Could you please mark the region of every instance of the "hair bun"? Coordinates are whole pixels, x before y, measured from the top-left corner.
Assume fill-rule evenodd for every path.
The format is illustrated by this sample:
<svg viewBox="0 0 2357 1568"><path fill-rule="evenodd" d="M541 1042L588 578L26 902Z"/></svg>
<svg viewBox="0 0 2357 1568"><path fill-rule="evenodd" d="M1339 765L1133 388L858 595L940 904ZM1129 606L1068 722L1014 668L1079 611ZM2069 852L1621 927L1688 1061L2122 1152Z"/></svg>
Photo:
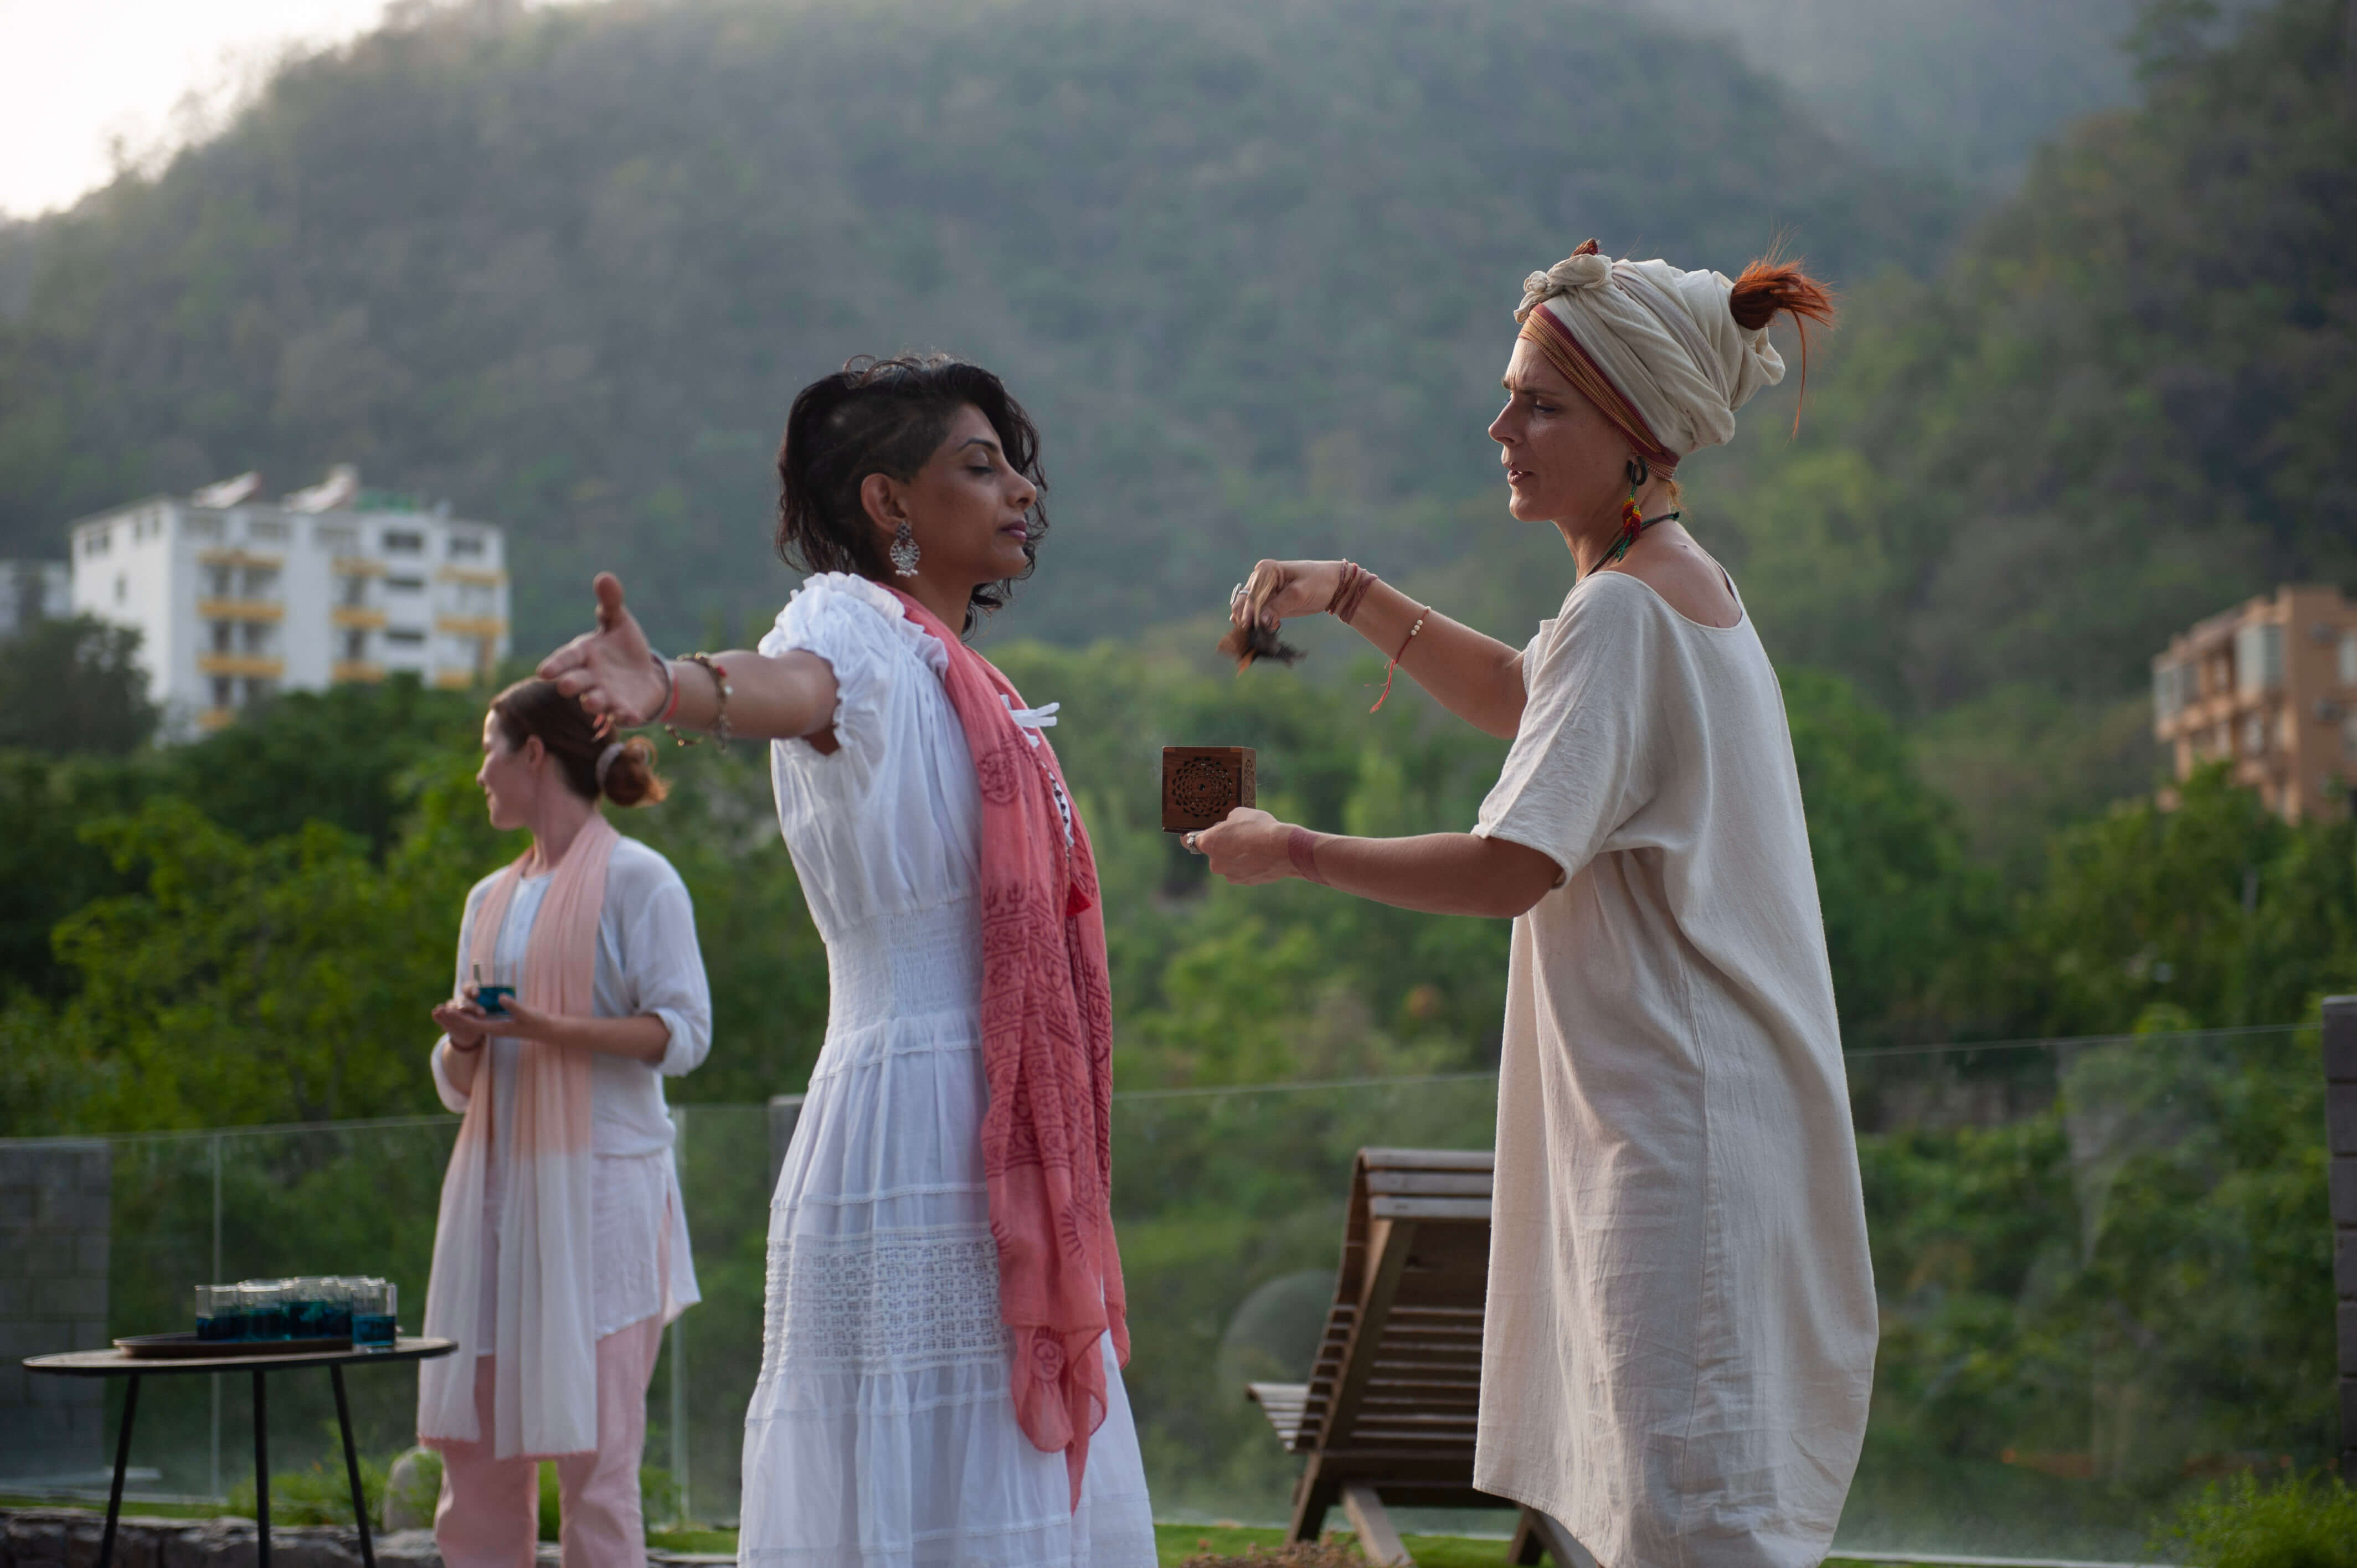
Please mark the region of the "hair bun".
<svg viewBox="0 0 2357 1568"><path fill-rule="evenodd" d="M651 741L641 735L621 742L609 744L600 757L598 782L600 793L617 804L625 807L660 802L669 793L666 784L654 771L655 750Z"/></svg>

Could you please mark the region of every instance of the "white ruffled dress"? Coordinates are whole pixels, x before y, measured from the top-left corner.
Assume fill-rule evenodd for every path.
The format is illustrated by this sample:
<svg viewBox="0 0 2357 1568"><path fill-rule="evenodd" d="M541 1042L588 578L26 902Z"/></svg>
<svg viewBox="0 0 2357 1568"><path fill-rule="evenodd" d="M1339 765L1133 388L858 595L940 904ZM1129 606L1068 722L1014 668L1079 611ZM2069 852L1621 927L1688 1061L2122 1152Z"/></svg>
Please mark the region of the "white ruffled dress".
<svg viewBox="0 0 2357 1568"><path fill-rule="evenodd" d="M1139 1444L1108 1343L1108 1415L1092 1440L1079 1509L1072 1508L1064 1456L1035 1449L1016 1424L979 1136L987 1094L979 1038L978 793L969 751L941 681L947 655L883 587L851 575L818 575L796 593L760 647L765 655L806 649L830 663L840 691L832 755L800 740L775 744L771 768L780 825L830 961L830 1024L771 1207L763 1368L746 1418L739 1563L783 1568L1153 1568L1156 1549Z"/></svg>

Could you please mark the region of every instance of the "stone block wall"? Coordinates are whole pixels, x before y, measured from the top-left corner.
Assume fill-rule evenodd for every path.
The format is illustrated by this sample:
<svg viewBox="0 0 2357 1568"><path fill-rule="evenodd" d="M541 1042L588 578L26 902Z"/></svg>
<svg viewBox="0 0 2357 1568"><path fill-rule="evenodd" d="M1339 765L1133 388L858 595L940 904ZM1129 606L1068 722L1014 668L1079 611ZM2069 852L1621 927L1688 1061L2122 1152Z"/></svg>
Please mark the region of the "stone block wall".
<svg viewBox="0 0 2357 1568"><path fill-rule="evenodd" d="M107 1466L102 1383L96 1380L34 1376L20 1366L24 1357L106 1345L112 1157L107 1144L100 1140L0 1141L0 1479L91 1474Z"/></svg>
<svg viewBox="0 0 2357 1568"><path fill-rule="evenodd" d="M113 1560L116 1568L254 1568L259 1555L253 1521L227 1517L196 1520L127 1516L119 1520ZM90 1509L0 1509L0 1568L96 1568L103 1532L103 1513ZM357 1531L350 1527L277 1526L271 1532L272 1568L363 1568ZM423 1529L377 1534L371 1543L378 1568L443 1568L430 1531ZM648 1552L649 1568L729 1568L733 1556ZM555 1543L541 1542L534 1568L558 1568L559 1555Z"/></svg>

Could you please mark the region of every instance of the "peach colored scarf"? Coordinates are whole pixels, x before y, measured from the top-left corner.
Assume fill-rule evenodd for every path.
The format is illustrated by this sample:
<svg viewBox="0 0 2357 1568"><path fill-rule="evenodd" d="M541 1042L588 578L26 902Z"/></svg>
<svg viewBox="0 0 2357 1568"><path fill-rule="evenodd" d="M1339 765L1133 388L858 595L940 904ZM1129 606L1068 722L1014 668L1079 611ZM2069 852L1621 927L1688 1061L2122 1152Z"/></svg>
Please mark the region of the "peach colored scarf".
<svg viewBox="0 0 2357 1568"><path fill-rule="evenodd" d="M587 1053L526 1039L518 1043L511 1144L500 1205L494 1324L479 1323L485 1200L493 1144L495 1075L487 1053L479 1069L444 1186L425 1314L425 1333L457 1341L457 1354L420 1364L420 1438L480 1441L474 1400L475 1358L486 1348L496 1354L494 1456L551 1457L597 1449L596 1337L591 1270L592 1069ZM559 1016L593 1015L597 934L610 856L620 835L603 816L593 811L555 871L530 930L519 994L527 1006ZM508 865L488 890L473 921L469 961L486 975L527 856Z"/></svg>
<svg viewBox="0 0 2357 1568"><path fill-rule="evenodd" d="M1016 1336L1011 1387L1018 1426L1039 1450L1065 1453L1073 1504L1077 1508L1091 1436L1106 1415L1107 1382L1097 1340L1109 1332L1119 1361L1128 1361L1125 1294L1110 1211L1111 1011L1103 928L1091 848L1075 810L1068 832L1062 808L1071 802L1052 748L1011 716L1024 703L1009 681L912 597L895 589L909 619L940 640L949 658L943 684L974 760L981 799L980 875L983 912L982 1047L989 1101L981 1131L991 1226L999 1258L1002 1316Z"/></svg>

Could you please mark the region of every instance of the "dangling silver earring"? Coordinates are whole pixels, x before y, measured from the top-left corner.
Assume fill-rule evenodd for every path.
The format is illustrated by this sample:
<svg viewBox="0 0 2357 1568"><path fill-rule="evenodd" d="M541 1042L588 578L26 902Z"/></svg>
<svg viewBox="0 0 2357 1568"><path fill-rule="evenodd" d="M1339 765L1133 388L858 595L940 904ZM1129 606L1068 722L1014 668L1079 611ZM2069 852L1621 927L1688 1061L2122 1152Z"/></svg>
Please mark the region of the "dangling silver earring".
<svg viewBox="0 0 2357 1568"><path fill-rule="evenodd" d="M918 575L920 551L912 535L909 521L904 518L899 523L888 553L895 573L903 577Z"/></svg>

